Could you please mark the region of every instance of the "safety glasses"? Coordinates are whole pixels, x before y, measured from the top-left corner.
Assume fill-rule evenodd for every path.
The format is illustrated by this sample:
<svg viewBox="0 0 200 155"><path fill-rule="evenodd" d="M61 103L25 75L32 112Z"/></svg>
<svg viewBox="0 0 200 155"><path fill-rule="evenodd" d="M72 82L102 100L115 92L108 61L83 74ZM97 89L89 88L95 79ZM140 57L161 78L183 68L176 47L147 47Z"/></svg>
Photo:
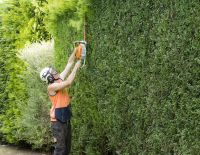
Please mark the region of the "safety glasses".
<svg viewBox="0 0 200 155"><path fill-rule="evenodd" d="M52 75L57 75L58 73L55 69L51 67L51 71L50 71Z"/></svg>

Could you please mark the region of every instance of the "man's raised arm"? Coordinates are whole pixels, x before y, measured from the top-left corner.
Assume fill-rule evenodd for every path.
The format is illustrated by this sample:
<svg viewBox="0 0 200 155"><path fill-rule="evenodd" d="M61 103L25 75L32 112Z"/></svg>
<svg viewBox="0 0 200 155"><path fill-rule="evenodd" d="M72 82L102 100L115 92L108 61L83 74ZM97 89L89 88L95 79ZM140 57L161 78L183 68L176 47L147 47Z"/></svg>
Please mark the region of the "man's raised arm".
<svg viewBox="0 0 200 155"><path fill-rule="evenodd" d="M61 90L71 85L75 78L75 76L77 72L78 68L79 69L81 65L81 60L78 60L75 65L72 71L66 80L60 83L54 83L48 86L48 92L55 92L59 90Z"/></svg>
<svg viewBox="0 0 200 155"><path fill-rule="evenodd" d="M68 60L68 62L64 70L63 71L62 73L61 71L60 77L63 81L64 80L69 72L74 63L75 58L76 48L74 48L74 50L70 56Z"/></svg>

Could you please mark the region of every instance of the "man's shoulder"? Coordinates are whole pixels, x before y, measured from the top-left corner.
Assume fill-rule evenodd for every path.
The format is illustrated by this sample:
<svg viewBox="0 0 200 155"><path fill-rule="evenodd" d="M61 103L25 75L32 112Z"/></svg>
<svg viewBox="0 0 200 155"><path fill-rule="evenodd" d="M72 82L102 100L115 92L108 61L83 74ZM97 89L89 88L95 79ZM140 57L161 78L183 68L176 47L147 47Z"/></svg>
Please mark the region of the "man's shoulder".
<svg viewBox="0 0 200 155"><path fill-rule="evenodd" d="M54 84L52 83L53 84L49 84L47 88L48 95L53 96L57 95L56 94L56 91L53 91L51 86Z"/></svg>

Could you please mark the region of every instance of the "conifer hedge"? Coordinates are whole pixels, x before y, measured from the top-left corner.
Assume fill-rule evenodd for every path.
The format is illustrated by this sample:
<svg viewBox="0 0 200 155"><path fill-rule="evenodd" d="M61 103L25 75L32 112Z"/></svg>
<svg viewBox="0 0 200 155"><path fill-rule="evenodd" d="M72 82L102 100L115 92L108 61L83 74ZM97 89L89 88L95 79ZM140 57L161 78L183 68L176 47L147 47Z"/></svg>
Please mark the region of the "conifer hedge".
<svg viewBox="0 0 200 155"><path fill-rule="evenodd" d="M143 0L139 1L127 0L108 0L104 1L94 0L90 8L92 11L87 20L87 35L89 46L87 60L87 66L78 73L78 82L75 83L73 96L74 126L74 150L78 150L73 154L81 154L80 152L90 155L97 154L120 154L124 155L143 154L198 154L200 151L200 129L199 125L200 111L200 101L199 97L200 79L200 54L199 50L200 26L200 5L199 1L188 1Z"/></svg>
<svg viewBox="0 0 200 155"><path fill-rule="evenodd" d="M55 64L57 69L62 71L73 48L73 41L83 40L83 18L86 13L88 50L86 66L80 70L70 90L70 94L72 97L73 123L73 155L99 155L118 154L123 155L146 154L199 154L200 150L200 103L199 94L200 82L200 54L199 50L200 32L200 3L196 0L192 1L142 0L138 1L130 0L76 0L40 1L33 1L31 4L22 0L18 2L12 0L14 6L7 8L7 15L1 16L4 20L0 30L2 37L0 47L1 77L0 96L2 109L0 127L5 139L12 144L22 139L16 131L23 131L19 121L21 113L18 105L29 103L35 98L28 98L25 90L33 85L25 86L25 82L21 81L24 69L23 63L16 55L16 50L24 45L23 41L31 42L50 38L49 33L53 36L55 43ZM26 140L27 142L34 143L36 148L50 143L36 139ZM24 15L25 19L22 23L20 15ZM30 132L30 137L34 137L35 133ZM27 24L33 29L25 29ZM33 11L22 11L26 8ZM24 117L29 113L26 109ZM27 118L23 122L30 122ZM28 127L34 124L27 123ZM14 18L8 18L15 14ZM38 89L41 84L34 88ZM38 30L39 34L34 35ZM37 126L42 126L43 122Z"/></svg>
<svg viewBox="0 0 200 155"><path fill-rule="evenodd" d="M1 1L0 20L0 83L0 104L1 108L0 113L0 141L3 141L7 143L18 144L22 141L23 142L30 143L30 141L26 141L22 135L25 130L21 125L23 121L28 122L28 120L23 120L22 114L24 109L19 107L26 107L28 99L27 92L27 88L29 87L25 81L25 70L27 69L23 61L18 57L19 53L19 49L24 47L26 44L37 41L46 40L50 39L49 33L45 29L43 20L44 16L44 11L42 8L46 2L46 0L34 1L21 0L17 1L13 0ZM33 123L29 121L30 127ZM40 142L40 146L42 145ZM38 143L34 144L37 145Z"/></svg>

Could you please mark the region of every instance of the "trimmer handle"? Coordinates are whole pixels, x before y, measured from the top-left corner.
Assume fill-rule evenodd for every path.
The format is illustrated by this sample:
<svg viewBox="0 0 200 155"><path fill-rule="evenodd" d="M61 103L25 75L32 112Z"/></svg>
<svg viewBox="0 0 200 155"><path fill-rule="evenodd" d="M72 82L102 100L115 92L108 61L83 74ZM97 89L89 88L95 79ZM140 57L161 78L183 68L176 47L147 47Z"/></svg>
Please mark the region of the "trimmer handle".
<svg viewBox="0 0 200 155"><path fill-rule="evenodd" d="M74 43L76 50L75 58L76 57L78 59L82 59L82 64L81 68L85 66L86 56L86 51L87 53L86 46L87 45L86 41L75 41Z"/></svg>
<svg viewBox="0 0 200 155"><path fill-rule="evenodd" d="M75 40L74 45L77 46L80 44L84 44L86 47L87 43L86 41L76 41Z"/></svg>

